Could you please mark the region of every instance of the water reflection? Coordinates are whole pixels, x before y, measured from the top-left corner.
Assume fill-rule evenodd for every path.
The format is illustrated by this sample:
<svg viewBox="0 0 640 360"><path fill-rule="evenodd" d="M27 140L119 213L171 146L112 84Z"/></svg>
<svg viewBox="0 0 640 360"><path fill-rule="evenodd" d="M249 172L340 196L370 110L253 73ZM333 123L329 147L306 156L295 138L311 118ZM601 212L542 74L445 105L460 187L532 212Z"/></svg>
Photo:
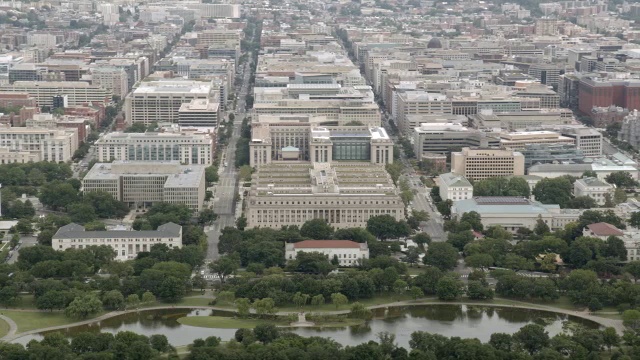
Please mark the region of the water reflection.
<svg viewBox="0 0 640 360"><path fill-rule="evenodd" d="M412 331L426 331L447 336L456 336L464 338L478 338L482 341L488 341L491 333L498 332L513 333L528 323L538 323L545 326L551 336L563 331L563 322L568 321L590 328L598 328L597 324L575 317L541 311L502 307L492 307L456 305L424 305L373 310L374 318L365 324L341 328L322 329L318 328L301 328L290 330L302 336L319 336L331 338L344 345L355 345L372 340L376 340L376 334L382 331L387 331L395 334L399 345L407 347ZM120 331L130 331L148 336L155 334L165 334L174 346L190 344L195 339L210 336L217 336L225 340L233 338L236 329L222 329L194 327L180 324L177 320L185 316L233 316L231 312L203 310L168 309L143 311L123 315L102 321L98 324L78 326L62 331L70 336L85 331L116 333ZM25 344L32 339L41 339L42 335L30 335L18 339L14 342Z"/></svg>

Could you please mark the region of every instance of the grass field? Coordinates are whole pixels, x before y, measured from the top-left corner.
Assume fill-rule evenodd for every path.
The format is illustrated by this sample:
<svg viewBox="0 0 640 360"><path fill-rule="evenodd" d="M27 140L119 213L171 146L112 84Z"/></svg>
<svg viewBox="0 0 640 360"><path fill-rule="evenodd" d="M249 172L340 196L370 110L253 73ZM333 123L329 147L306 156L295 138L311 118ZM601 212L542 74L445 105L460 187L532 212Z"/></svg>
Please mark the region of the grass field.
<svg viewBox="0 0 640 360"><path fill-rule="evenodd" d="M25 312L5 310L6 311L2 311L3 315L9 317L16 322L18 329L18 333L24 332L32 330L54 326L66 325L77 322L81 320L66 317L62 312ZM102 315L102 313L94 315L96 317Z"/></svg>
<svg viewBox="0 0 640 360"><path fill-rule="evenodd" d="M6 336L9 330L9 324L3 320L0 319L0 338Z"/></svg>

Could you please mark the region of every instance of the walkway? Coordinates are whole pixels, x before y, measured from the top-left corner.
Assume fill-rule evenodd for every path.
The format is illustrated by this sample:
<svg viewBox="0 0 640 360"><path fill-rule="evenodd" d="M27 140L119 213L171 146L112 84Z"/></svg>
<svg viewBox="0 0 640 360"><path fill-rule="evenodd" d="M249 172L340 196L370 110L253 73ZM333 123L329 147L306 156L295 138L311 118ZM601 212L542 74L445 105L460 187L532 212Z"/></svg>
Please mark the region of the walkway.
<svg viewBox="0 0 640 360"><path fill-rule="evenodd" d="M0 319L6 321L9 326L9 330L7 334L3 338L3 339L9 337L15 336L15 333L16 335L18 329L17 325L14 320L6 316L2 315L0 315Z"/></svg>

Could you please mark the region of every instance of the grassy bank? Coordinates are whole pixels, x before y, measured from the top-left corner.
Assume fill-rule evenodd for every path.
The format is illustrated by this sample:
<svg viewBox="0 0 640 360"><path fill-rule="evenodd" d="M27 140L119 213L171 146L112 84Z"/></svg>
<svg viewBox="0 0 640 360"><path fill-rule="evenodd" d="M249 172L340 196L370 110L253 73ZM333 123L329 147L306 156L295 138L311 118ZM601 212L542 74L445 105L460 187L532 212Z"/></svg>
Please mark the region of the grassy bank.
<svg viewBox="0 0 640 360"><path fill-rule="evenodd" d="M3 337L8 334L10 328L8 323L5 321L0 319L0 338Z"/></svg>
<svg viewBox="0 0 640 360"><path fill-rule="evenodd" d="M6 310L2 312L2 313L16 322L18 329L18 333L24 332L37 329L55 326L66 325L74 323L82 320L75 319L66 317L63 312L25 312ZM103 313L96 314L95 317L102 315Z"/></svg>
<svg viewBox="0 0 640 360"><path fill-rule="evenodd" d="M284 319L280 320L273 320L244 318L236 318L216 316L191 316L189 317L183 317L178 319L178 322L184 325L199 327L227 329L252 328L260 324L272 324L285 327L289 326L289 321ZM365 320L357 319L342 318L340 319L335 318L315 323L316 327L322 328L337 327L342 327L362 324Z"/></svg>

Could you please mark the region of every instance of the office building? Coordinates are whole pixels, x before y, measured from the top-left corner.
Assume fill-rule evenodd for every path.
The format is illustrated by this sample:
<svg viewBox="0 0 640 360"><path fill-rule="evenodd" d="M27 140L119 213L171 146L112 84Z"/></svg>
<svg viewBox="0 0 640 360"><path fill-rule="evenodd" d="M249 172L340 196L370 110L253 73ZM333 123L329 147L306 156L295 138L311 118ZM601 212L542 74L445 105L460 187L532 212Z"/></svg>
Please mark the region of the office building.
<svg viewBox="0 0 640 360"><path fill-rule="evenodd" d="M500 134L500 145L503 147L514 150L523 150L527 145L536 144L548 144L571 145L575 145L575 139L565 136L561 136L559 133L550 131L519 131Z"/></svg>
<svg viewBox="0 0 640 360"><path fill-rule="evenodd" d="M517 150L524 155L525 161L525 168L528 169L533 165L544 164L571 164L582 163L585 159L583 152L574 145L564 144L528 144L522 149Z"/></svg>
<svg viewBox="0 0 640 360"><path fill-rule="evenodd" d="M125 161L117 160L111 163L96 163L82 180L82 192L101 191L108 192L115 199L125 202L132 208L141 209L151 207L154 203L163 202L184 205L195 211L200 211L203 205L205 193L205 166L199 165L181 165L179 161Z"/></svg>
<svg viewBox="0 0 640 360"><path fill-rule="evenodd" d="M640 117L637 110L635 110L625 117L621 124L621 128L618 133L618 140L624 141L628 143L635 148L640 147Z"/></svg>
<svg viewBox="0 0 640 360"><path fill-rule="evenodd" d="M285 258L288 262L295 260L299 252L312 252L321 253L325 255L329 261L338 260L338 265L348 267L362 265L362 259L369 259L369 251L367 243L359 243L348 240L306 240L293 243L285 243Z"/></svg>
<svg viewBox="0 0 640 360"><path fill-rule="evenodd" d="M268 103L257 103L253 105L253 116L265 114L270 115L296 115L325 116L327 122L332 122L338 125L344 125L355 122L367 126L381 126L381 116L379 108L375 103L352 102L337 100L309 100L285 99L274 104Z"/></svg>
<svg viewBox="0 0 640 360"><path fill-rule="evenodd" d="M31 155L28 157L40 161L65 162L71 160L74 153L78 147L78 138L77 129L60 129L40 128L12 127L0 125L0 148L4 148L16 151L28 151Z"/></svg>
<svg viewBox="0 0 640 360"><path fill-rule="evenodd" d="M535 228L538 220L542 220L551 229L562 229L566 224L577 221L583 210L567 209L560 209L559 205L555 204L543 204L537 201L532 200L520 197L506 197L474 197L470 199L458 201L453 204L451 211L451 215L452 219L459 219L465 213L474 211L480 214L482 223L485 228L493 226L500 226L515 234L521 228L525 228L531 230Z"/></svg>
<svg viewBox="0 0 640 360"><path fill-rule="evenodd" d="M219 107L219 103L208 99L194 99L187 103L183 103L178 110L178 123L180 126L201 127L217 127L220 114Z"/></svg>
<svg viewBox="0 0 640 360"><path fill-rule="evenodd" d="M439 193L442 200L449 200L456 201L469 199L473 197L473 186L464 176L451 173L446 173L439 176Z"/></svg>
<svg viewBox="0 0 640 360"><path fill-rule="evenodd" d="M419 127L414 128L413 136L414 152L418 158L421 154L432 153L448 153L452 151L457 151L464 147L496 147L500 146L500 141L496 134L468 128L458 123L421 123Z"/></svg>
<svg viewBox="0 0 640 360"><path fill-rule="evenodd" d="M319 162L352 161L367 162L384 165L393 162L393 143L383 127L352 126L319 126L320 119L302 116L261 116L252 125L252 137L250 143L250 165L254 167L280 161L306 161Z"/></svg>
<svg viewBox="0 0 640 360"><path fill-rule="evenodd" d="M140 122L146 124L154 122L166 122L179 123L179 111L182 105L190 103L193 99L212 100L217 99L211 84L207 82L188 80L145 81L125 98L124 110L126 115L126 121L131 124Z"/></svg>
<svg viewBox="0 0 640 360"><path fill-rule="evenodd" d="M67 104L70 106L76 106L85 105L90 103L105 104L111 101L112 95L110 90L81 81L17 81L11 85L7 84L0 85L0 92L5 92L28 93L36 99L37 105L41 107L46 106L53 107L55 96L61 96L66 97Z"/></svg>
<svg viewBox="0 0 640 360"><path fill-rule="evenodd" d="M24 163L35 162L39 161L40 157L39 155L29 151L25 150L13 150L6 147L0 147L0 164L20 163Z"/></svg>
<svg viewBox="0 0 640 360"><path fill-rule="evenodd" d="M591 76L584 76L580 78L578 86L578 109L582 114L589 115L594 107L608 107L613 105L632 110L635 109L640 109L640 96L638 96L640 89L640 80L631 78L627 79L608 79Z"/></svg>
<svg viewBox="0 0 640 360"><path fill-rule="evenodd" d="M397 118L396 118L398 129L407 136L410 136L412 130L421 124L409 122L408 115L429 114L453 114L452 103L445 95L415 91L409 92L399 93L397 97Z"/></svg>
<svg viewBox="0 0 640 360"><path fill-rule="evenodd" d="M583 154L588 157L597 157L602 155L603 147L603 134L596 130L596 129L584 127L566 127L560 129L562 135L574 139L576 147L582 150Z"/></svg>
<svg viewBox="0 0 640 360"><path fill-rule="evenodd" d="M613 198L613 194L615 190L615 186L597 178L589 177L584 177L580 179L577 179L574 183L573 195L576 197L583 196L587 196L595 200L597 204L601 206L604 205L608 198L609 202L611 202Z"/></svg>
<svg viewBox="0 0 640 360"><path fill-rule="evenodd" d="M117 67L98 67L91 70L91 82L92 84L109 90L112 94L121 98L121 99L125 97L129 91L127 72L123 68Z"/></svg>
<svg viewBox="0 0 640 360"><path fill-rule="evenodd" d="M480 180L492 177L503 177L515 175L524 175L524 156L519 152L510 150L493 148L471 148L465 147L459 152L453 152L451 155L451 172L458 175L462 175L471 180Z"/></svg>
<svg viewBox="0 0 640 360"><path fill-rule="evenodd" d="M324 219L335 228L365 227L369 217L388 214L397 220L404 220L404 205L393 182L383 166L368 163L348 162L335 162L331 163L274 163L260 166L252 176L252 183L246 203L247 228L264 227L278 229L286 225L302 226L306 221L313 219Z"/></svg>
<svg viewBox="0 0 640 360"><path fill-rule="evenodd" d="M185 165L191 164L208 166L212 164L212 156L214 149L214 141L209 134L199 133L193 131L183 130L184 131L170 132L126 133L114 132L104 135L95 142L99 162L109 162L115 160L142 161L168 161L175 160Z"/></svg>
<svg viewBox="0 0 640 360"><path fill-rule="evenodd" d="M78 224L72 223L67 225L60 227L52 239L52 248L57 251L64 251L68 249L80 249L87 248L91 246L107 246L112 248L116 254L115 260L121 261L132 260L136 258L138 253L150 251L151 247L157 244L163 244L170 248L182 248L182 227L174 223L167 223L160 226L155 230L132 231L122 230L92 231L88 231L82 226Z"/></svg>

